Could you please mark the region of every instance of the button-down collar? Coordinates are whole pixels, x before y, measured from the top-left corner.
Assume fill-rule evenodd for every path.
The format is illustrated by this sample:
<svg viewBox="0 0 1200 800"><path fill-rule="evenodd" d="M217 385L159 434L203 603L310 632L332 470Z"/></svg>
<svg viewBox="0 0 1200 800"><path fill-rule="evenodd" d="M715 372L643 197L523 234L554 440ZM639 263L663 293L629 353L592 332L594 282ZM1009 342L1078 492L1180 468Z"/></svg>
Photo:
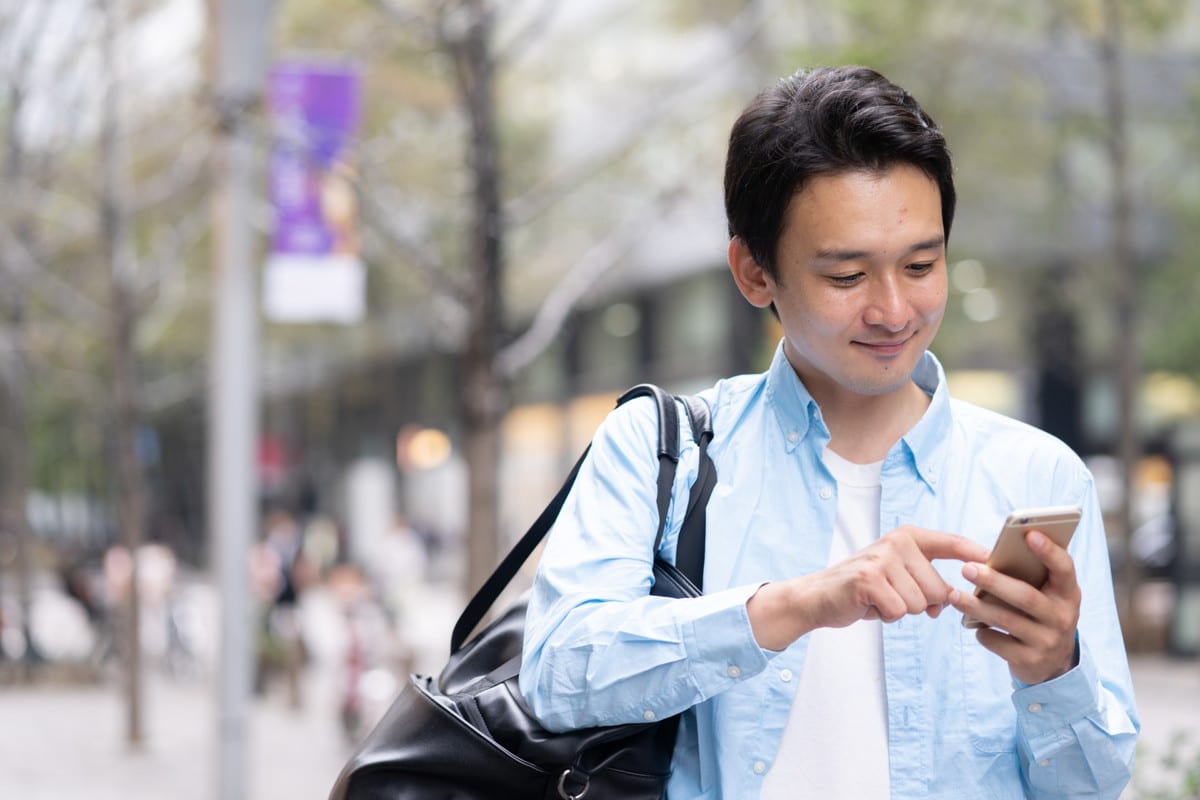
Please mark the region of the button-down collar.
<svg viewBox="0 0 1200 800"><path fill-rule="evenodd" d="M806 438L811 429L826 442L830 436L822 418L820 408L800 379L784 353L784 345L781 339L767 374L766 390L770 405L773 409L784 437L786 450L790 453Z"/></svg>
<svg viewBox="0 0 1200 800"><path fill-rule="evenodd" d="M920 419L900 440L912 460L918 474L931 490L936 492L947 457L950 436L952 435L951 402L942 365L931 352L926 352L913 372L912 378L919 388L931 396L930 405Z"/></svg>
<svg viewBox="0 0 1200 800"><path fill-rule="evenodd" d="M903 436L899 445L906 454L920 478L931 490L936 492L946 455L947 438L950 434L950 399L942 366L931 352L925 352L912 374L913 381L932 398L930 406L910 431ZM767 393L785 441L785 448L790 454L811 432L818 436L817 444L823 447L830 435L822 417L820 408L787 359L782 340L777 348L767 376Z"/></svg>

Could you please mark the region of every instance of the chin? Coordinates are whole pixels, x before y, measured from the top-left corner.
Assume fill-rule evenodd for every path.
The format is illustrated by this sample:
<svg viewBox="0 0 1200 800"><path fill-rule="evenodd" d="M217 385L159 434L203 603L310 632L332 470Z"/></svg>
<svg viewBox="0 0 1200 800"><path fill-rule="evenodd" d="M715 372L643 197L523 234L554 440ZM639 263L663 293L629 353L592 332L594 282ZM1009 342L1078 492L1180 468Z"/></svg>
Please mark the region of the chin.
<svg viewBox="0 0 1200 800"><path fill-rule="evenodd" d="M896 393L905 387L910 382L906 380L898 383L878 384L867 384L849 385L848 388L860 395L874 397L881 397Z"/></svg>
<svg viewBox="0 0 1200 800"><path fill-rule="evenodd" d="M912 368L883 375L848 376L847 380L842 382L844 387L858 394L865 396L885 396L901 390L907 386L911 381Z"/></svg>

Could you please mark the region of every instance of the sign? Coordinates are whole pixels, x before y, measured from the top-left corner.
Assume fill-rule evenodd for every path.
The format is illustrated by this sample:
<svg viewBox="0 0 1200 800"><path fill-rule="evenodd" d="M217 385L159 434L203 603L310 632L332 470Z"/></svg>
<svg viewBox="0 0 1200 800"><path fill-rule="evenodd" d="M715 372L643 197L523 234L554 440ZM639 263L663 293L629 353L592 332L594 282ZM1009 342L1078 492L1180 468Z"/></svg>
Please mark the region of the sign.
<svg viewBox="0 0 1200 800"><path fill-rule="evenodd" d="M365 314L365 269L360 257L358 208L353 148L360 114L360 77L357 68L346 64L307 61L278 63L270 74L268 100L276 140L270 163L269 197L275 214L271 253L264 272L263 301L267 319L278 322L357 322Z"/></svg>

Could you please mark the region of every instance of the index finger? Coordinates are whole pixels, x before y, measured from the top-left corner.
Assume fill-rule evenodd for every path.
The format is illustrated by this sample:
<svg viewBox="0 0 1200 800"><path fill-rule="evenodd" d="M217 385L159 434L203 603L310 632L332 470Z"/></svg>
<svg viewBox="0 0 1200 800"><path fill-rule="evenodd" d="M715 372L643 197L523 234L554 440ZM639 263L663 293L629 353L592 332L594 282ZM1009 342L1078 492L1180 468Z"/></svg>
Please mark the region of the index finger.
<svg viewBox="0 0 1200 800"><path fill-rule="evenodd" d="M927 559L952 559L963 561L986 562L990 552L988 548L977 542L962 536L939 531L917 528L912 528L913 540Z"/></svg>

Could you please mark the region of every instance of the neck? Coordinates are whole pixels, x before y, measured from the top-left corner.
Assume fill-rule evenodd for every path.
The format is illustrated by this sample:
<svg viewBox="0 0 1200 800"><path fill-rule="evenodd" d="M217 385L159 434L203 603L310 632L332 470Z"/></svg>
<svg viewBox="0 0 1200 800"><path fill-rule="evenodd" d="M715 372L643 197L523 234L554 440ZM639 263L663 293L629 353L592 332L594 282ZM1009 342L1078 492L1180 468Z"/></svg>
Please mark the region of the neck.
<svg viewBox="0 0 1200 800"><path fill-rule="evenodd" d="M883 460L897 441L919 421L931 403L931 397L908 376L894 388L877 392L859 391L836 380L792 353L785 342L784 353L790 365L821 410L822 418L831 435L828 447L844 458L854 463L865 464Z"/></svg>
<svg viewBox="0 0 1200 800"><path fill-rule="evenodd" d="M843 387L825 386L807 387L821 409L823 419L830 432L829 448L842 457L854 463L872 463L884 459L895 443L918 422L931 402L931 398L910 379L897 390L879 395L858 394Z"/></svg>
<svg viewBox="0 0 1200 800"><path fill-rule="evenodd" d="M861 402L855 404L844 401L830 405L832 413L826 414L822 405L822 413L831 434L829 447L847 460L857 463L872 463L883 459L899 439L918 422L930 404L930 397L912 381L899 390L883 397L860 397Z"/></svg>

